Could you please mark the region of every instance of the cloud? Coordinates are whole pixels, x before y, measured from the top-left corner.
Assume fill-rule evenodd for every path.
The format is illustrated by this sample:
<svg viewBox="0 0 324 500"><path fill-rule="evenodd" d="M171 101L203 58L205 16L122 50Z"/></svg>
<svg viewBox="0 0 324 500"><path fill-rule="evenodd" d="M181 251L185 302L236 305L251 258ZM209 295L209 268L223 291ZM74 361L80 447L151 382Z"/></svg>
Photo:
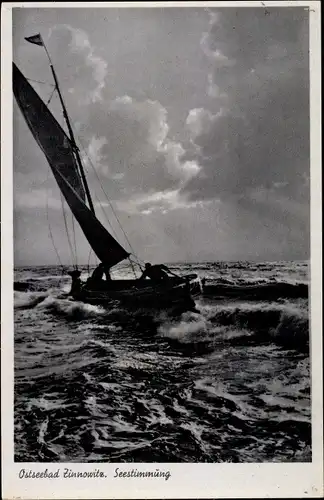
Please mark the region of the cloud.
<svg viewBox="0 0 324 500"><path fill-rule="evenodd" d="M63 72L70 75L71 82L70 93L77 94L80 104L99 101L102 99L102 92L105 86L108 65L104 59L96 54L95 48L91 44L87 33L81 29L77 29L67 24L60 24L53 27L50 31L50 36L56 39L57 52L65 54L64 61L70 72ZM63 65L63 60L58 63ZM80 85L76 84L79 80Z"/></svg>
<svg viewBox="0 0 324 500"><path fill-rule="evenodd" d="M211 113L210 111L203 108L195 108L189 111L186 121L186 125L191 135L191 139L196 146L195 140L204 134L208 134L212 132L213 126L217 120L221 117L223 112L222 109L216 114Z"/></svg>
<svg viewBox="0 0 324 500"><path fill-rule="evenodd" d="M268 187L274 183L280 183L287 196L307 200L307 189L303 189L301 180L309 170L309 147L308 24L308 13L301 9L268 9L268 16L262 8L220 10L212 13L208 32L203 34L201 45L205 55L210 61L212 69L209 75L209 94L212 98L210 109L199 108L189 111L186 124L195 148L186 158L196 161L202 167L200 173L189 181L183 189L192 199L205 199L232 194L242 195L252 188Z"/></svg>
<svg viewBox="0 0 324 500"><path fill-rule="evenodd" d="M88 107L88 119L86 123L80 126L80 132L87 143L85 147L91 160L95 164L103 182L109 188L114 200L144 199L146 197L147 203L155 201L155 193L177 191L197 175L200 171L200 165L193 159L185 159L186 151L181 143L172 139L169 135L170 131L167 111L158 101L146 100L138 100L126 95L110 100L106 100L105 104L94 103ZM120 206L126 206L123 202Z"/></svg>
<svg viewBox="0 0 324 500"><path fill-rule="evenodd" d="M148 195L138 195L126 201L117 201L117 205L118 209L131 214L140 213L144 215L149 215L154 212L158 212L165 214L171 210L191 209L199 207L202 208L210 203L210 201L190 201L181 194L179 189L172 189L174 190L158 191Z"/></svg>

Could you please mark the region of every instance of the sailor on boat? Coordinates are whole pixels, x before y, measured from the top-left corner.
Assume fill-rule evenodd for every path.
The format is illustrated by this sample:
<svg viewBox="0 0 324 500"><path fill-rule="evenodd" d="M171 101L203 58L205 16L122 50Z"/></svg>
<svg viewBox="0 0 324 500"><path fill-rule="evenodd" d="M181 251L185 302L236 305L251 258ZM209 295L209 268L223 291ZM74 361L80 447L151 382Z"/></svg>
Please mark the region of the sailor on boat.
<svg viewBox="0 0 324 500"><path fill-rule="evenodd" d="M108 270L103 263L100 263L95 269L90 277L87 282L87 288L96 289L100 289L106 286L107 281L111 281L111 277L109 272L109 268ZM105 282L103 278L104 274L106 276L106 280Z"/></svg>
<svg viewBox="0 0 324 500"><path fill-rule="evenodd" d="M153 265L150 263L145 263L145 269L142 275L139 279L141 280L146 278L147 277L151 279L153 281L157 283L170 279L167 273L174 275L172 276L177 276L169 270L165 265L161 264L157 265Z"/></svg>
<svg viewBox="0 0 324 500"><path fill-rule="evenodd" d="M82 283L80 278L81 274L81 272L77 270L74 270L67 273L72 277L72 282L71 289L69 295L74 295L80 292Z"/></svg>

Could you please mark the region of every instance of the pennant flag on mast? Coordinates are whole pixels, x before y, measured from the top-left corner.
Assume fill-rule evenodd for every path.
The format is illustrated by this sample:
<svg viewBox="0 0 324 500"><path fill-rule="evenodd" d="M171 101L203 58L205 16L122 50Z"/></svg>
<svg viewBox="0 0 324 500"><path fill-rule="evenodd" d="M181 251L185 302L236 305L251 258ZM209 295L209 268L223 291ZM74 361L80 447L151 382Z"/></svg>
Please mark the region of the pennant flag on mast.
<svg viewBox="0 0 324 500"><path fill-rule="evenodd" d="M44 46L44 44L42 38L40 34L37 34L29 37L25 37L25 40L29 42L40 46Z"/></svg>

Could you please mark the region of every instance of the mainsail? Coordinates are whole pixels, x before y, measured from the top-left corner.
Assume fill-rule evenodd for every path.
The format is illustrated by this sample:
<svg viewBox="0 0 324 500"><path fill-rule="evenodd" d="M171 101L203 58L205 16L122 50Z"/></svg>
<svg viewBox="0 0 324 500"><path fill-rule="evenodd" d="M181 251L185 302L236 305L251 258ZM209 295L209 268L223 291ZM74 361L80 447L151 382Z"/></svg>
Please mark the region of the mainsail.
<svg viewBox="0 0 324 500"><path fill-rule="evenodd" d="M42 149L52 169L59 170L85 202L85 193L73 153L73 147L67 135L41 99L14 63L13 64L13 89L16 100L33 135L41 149Z"/></svg>
<svg viewBox="0 0 324 500"><path fill-rule="evenodd" d="M85 194L73 151L73 146L69 138L47 107L14 63L13 64L13 89L16 100L35 139L45 155L59 187L90 245L100 260L108 267L112 267L129 256L125 249L113 238L87 206L85 202Z"/></svg>

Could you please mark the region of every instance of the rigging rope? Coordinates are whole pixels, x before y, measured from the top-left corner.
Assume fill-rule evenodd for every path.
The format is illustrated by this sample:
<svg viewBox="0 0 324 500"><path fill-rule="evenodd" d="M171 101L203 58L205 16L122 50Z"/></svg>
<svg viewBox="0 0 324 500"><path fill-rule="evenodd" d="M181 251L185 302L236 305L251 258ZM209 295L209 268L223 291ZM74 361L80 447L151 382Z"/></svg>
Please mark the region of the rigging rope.
<svg viewBox="0 0 324 500"><path fill-rule="evenodd" d="M55 86L46 104L47 106L49 105L51 101L53 96L56 89L56 88Z"/></svg>
<svg viewBox="0 0 324 500"><path fill-rule="evenodd" d="M132 263L136 264L139 268L141 272L142 271L144 270L144 262L141 258L140 260L137 256L134 255L132 253L129 257L130 260L133 255L134 258L134 262Z"/></svg>
<svg viewBox="0 0 324 500"><path fill-rule="evenodd" d="M49 213L48 194L48 187L46 190L46 214L48 226L49 234L53 247L57 257L58 262L62 269L62 275L65 271L65 266L63 265L59 255L59 253L56 246L51 228L49 217ZM47 181L49 176L50 175L47 175Z"/></svg>
<svg viewBox="0 0 324 500"><path fill-rule="evenodd" d="M125 239L129 246L129 247L134 256L135 254L134 249L133 249L131 244L120 222L116 213L108 196L101 182L100 178L97 173L92 161L84 147L82 142L78 136L78 139L82 147L83 152L85 153L94 172L102 190L108 202L113 214L114 215L121 230L125 238Z"/></svg>
<svg viewBox="0 0 324 500"><path fill-rule="evenodd" d="M54 249L60 266L61 266L63 272L64 270L65 272L65 268L61 260L56 246L55 243L49 220L48 207L48 198L47 201L47 218L49 233L53 246Z"/></svg>
<svg viewBox="0 0 324 500"><path fill-rule="evenodd" d="M96 194L95 192L95 198L97 202L98 202L103 213L106 221L109 226L110 229L115 238L117 239L117 235L103 207L100 201L100 200Z"/></svg>
<svg viewBox="0 0 324 500"><path fill-rule="evenodd" d="M76 239L75 230L74 217L72 213L72 223L73 239L75 255L76 268L76 270L78 266L77 257L77 250Z"/></svg>
<svg viewBox="0 0 324 500"><path fill-rule="evenodd" d="M97 173L92 161L84 147L82 142L78 136L78 139L82 147L84 154L86 155L99 183L100 187L103 192L115 218L121 230L130 249L132 254L136 257L134 250L125 231L124 230L114 209L110 200L103 186L99 176ZM96 197L108 223L113 232L116 238L116 234L105 212L99 199ZM130 264L135 278L136 278L136 274L134 266L132 261L129 256L128 260L129 260ZM137 263L141 270L142 270L141 266Z"/></svg>
<svg viewBox="0 0 324 500"><path fill-rule="evenodd" d="M90 246L89 257L88 255L87 270L89 276L90 274L90 259L92 251L92 249Z"/></svg>
<svg viewBox="0 0 324 500"><path fill-rule="evenodd" d="M49 98L47 102L46 101L46 105L47 107L50 103L54 94L57 89L56 85L53 84L49 82L45 82L36 80L30 78L26 78L28 81L36 83L45 85L49 85L49 86L53 87L53 89Z"/></svg>
<svg viewBox="0 0 324 500"><path fill-rule="evenodd" d="M135 278L136 280L136 274L134 266L132 261L128 256L128 259L130 263L132 270Z"/></svg>
<svg viewBox="0 0 324 500"><path fill-rule="evenodd" d="M94 254L92 249L90 246L89 257L88 255L87 270L87 271L90 276L90 259L92 255L93 252L94 257L94 265L97 266L98 264L98 260L95 254Z"/></svg>
<svg viewBox="0 0 324 500"><path fill-rule="evenodd" d="M62 211L67 237L68 242L71 256L72 264L75 270L77 267L75 264L76 259L75 258L73 251L72 243L71 242L68 228L66 215L64 206L64 202L62 193L60 191L61 201Z"/></svg>
<svg viewBox="0 0 324 500"><path fill-rule="evenodd" d="M49 82L45 82L36 80L30 78L26 78L26 80L37 83L51 86L52 87L56 88L57 87L53 84Z"/></svg>

